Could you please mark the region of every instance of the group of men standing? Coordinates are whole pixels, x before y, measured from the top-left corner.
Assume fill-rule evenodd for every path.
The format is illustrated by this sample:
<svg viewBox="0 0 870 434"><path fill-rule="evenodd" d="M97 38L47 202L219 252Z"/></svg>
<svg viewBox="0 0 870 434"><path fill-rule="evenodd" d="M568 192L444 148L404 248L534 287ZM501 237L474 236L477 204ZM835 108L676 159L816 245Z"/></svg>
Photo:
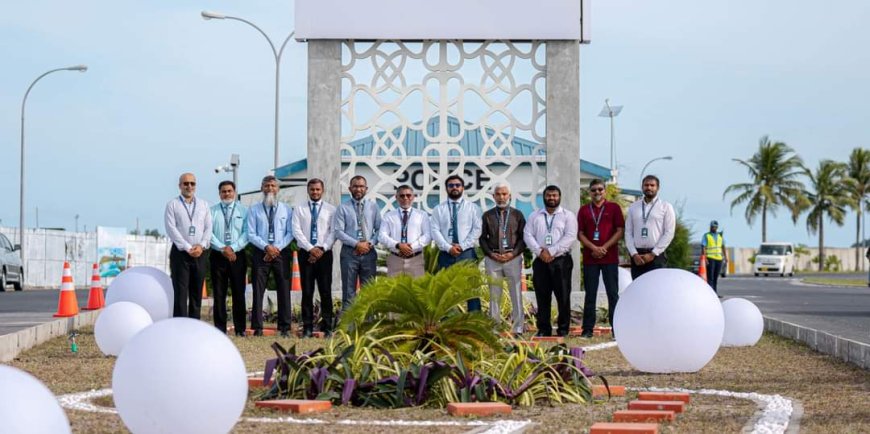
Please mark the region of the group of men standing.
<svg viewBox="0 0 870 434"><path fill-rule="evenodd" d="M174 290L174 316L199 317L207 256L211 268L215 326L225 333L227 329L226 298L231 289L233 322L237 336L244 336L246 315L244 291L249 261L251 268L253 295L251 326L255 335L263 335L262 300L270 273L277 289L277 327L282 336L290 335L290 298L291 241L296 240L302 287L302 336L313 335L313 295L316 287L321 301L321 331L331 334L334 314L331 295L334 242L339 241L342 296L342 310L347 309L355 297L358 283L365 284L376 275L378 243L388 250L387 267L389 275L407 274L416 277L424 274L423 249L432 242L438 247L437 270L443 269L465 260L478 261L475 248L478 244L483 252L485 270L490 276L507 280L511 305L511 330L516 336L525 332L521 288L524 250L533 252L532 277L538 309L536 316L537 336L553 335L550 316L552 297L556 299L558 314L555 334L563 336L569 333L571 279L574 263L570 252L575 240L581 243L586 294L582 336L591 336L595 321L595 309L599 275L603 277L608 296L611 320L618 297L618 241L624 236L631 258L632 277L665 265L664 252L673 237L675 220L673 206L658 198L659 179L648 175L643 182L644 199L630 205L626 222L618 205L605 199L605 182L595 179L590 185L591 202L576 213L561 207L561 188L550 184L543 190L543 206L526 219L521 211L511 206L510 186L497 183L491 192L496 206L485 212L464 197L465 181L458 175L449 176L444 183L448 198L429 213L411 206L417 197L409 185L400 185L395 191L396 209L381 213L376 201L367 197L368 187L364 176L352 177L349 186L350 198L337 207L323 200L325 185L321 179L310 179L307 184L308 200L292 208L277 200L278 179L267 175L261 182L262 201L247 208L236 199L236 184L225 180L218 185L221 203L211 206L195 196L196 178L188 172L179 178L180 196L167 204L165 216L166 230L172 243L170 265ZM500 322L501 284L490 287L490 314ZM468 311L482 310L479 298L467 301ZM251 258L246 257L245 246L253 245Z"/></svg>

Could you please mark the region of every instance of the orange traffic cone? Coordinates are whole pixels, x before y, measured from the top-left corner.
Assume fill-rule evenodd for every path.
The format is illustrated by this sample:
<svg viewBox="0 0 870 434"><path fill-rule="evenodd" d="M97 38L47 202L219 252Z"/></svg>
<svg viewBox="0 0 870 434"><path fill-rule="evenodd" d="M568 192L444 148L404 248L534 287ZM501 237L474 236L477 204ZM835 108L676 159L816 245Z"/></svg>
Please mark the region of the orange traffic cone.
<svg viewBox="0 0 870 434"><path fill-rule="evenodd" d="M521 291L528 291L527 275L522 273L521 274Z"/></svg>
<svg viewBox="0 0 870 434"><path fill-rule="evenodd" d="M301 291L301 277L299 265L297 252L293 251L293 256L291 278L291 291Z"/></svg>
<svg viewBox="0 0 870 434"><path fill-rule="evenodd" d="M703 279L705 281L707 281L706 260L706 257L707 256L703 255L700 257L698 273L699 277Z"/></svg>
<svg viewBox="0 0 870 434"><path fill-rule="evenodd" d="M202 289L202 299L206 299L208 298L206 282L204 279Z"/></svg>
<svg viewBox="0 0 870 434"><path fill-rule="evenodd" d="M105 302L103 290L101 285L101 281L98 264L93 264L93 270L91 282L91 286L87 306L84 310L96 310L105 307Z"/></svg>
<svg viewBox="0 0 870 434"><path fill-rule="evenodd" d="M76 315L79 313L79 309L69 263L64 261L64 266L59 298L58 311L54 315L54 317L71 317Z"/></svg>

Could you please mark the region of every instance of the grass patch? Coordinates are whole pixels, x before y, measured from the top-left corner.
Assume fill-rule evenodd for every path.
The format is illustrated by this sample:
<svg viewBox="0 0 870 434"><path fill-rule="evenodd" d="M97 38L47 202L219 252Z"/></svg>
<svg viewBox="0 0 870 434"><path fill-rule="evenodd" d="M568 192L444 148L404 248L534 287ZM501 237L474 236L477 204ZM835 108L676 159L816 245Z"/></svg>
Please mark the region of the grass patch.
<svg viewBox="0 0 870 434"><path fill-rule="evenodd" d="M749 348L723 348L705 368L695 374L645 374L632 369L616 348L587 353L585 361L596 373L606 376L611 385L673 387L693 389L716 389L781 395L802 401L804 413L801 425L802 432L870 432L870 372L815 352L805 346L771 335L766 334L756 346ZM71 354L65 337L59 337L23 353L10 364L33 373L57 395L110 387L115 357L105 357L98 351L91 328L80 330L79 354ZM747 400L694 394L686 412L678 416L676 422L665 426L665 432L719 433L740 431L756 412L756 404ZM528 432L583 432L596 421L608 421L614 411L626 408L626 402L637 395L629 391L629 396L608 401L597 400L587 405L541 406L515 409L509 419L530 420L538 424ZM324 424L270 424L242 422L235 427L234 433L276 433L280 432L347 433L364 431L368 434L392 432L433 434L468 432L475 427L403 427ZM309 417L327 422L345 419L362 421L375 420L458 420L447 415L445 410L432 408L407 408L392 410L336 407L330 412ZM233 338L249 371L262 371L265 359L275 356L269 346L276 339L288 348L295 341L301 351L320 347L322 341L312 339L300 340L268 337L250 338ZM115 415L68 411L74 432L127 432L120 419ZM243 416L277 417L272 411L257 409L249 402ZM569 343L576 346L604 342L606 338L587 340L572 338ZM94 400L99 405L112 406L111 396Z"/></svg>
<svg viewBox="0 0 870 434"><path fill-rule="evenodd" d="M860 287L867 287L868 283L866 279L857 278L853 279L852 278L842 279L833 278L815 277L806 277L801 280L803 283L820 285L835 286Z"/></svg>

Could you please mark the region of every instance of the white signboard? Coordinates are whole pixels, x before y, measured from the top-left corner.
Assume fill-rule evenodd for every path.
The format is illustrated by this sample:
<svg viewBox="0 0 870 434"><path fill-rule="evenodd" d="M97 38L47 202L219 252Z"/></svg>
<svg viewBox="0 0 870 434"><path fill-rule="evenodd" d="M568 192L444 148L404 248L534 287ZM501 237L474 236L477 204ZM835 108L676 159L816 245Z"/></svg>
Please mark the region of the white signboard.
<svg viewBox="0 0 870 434"><path fill-rule="evenodd" d="M297 40L320 39L344 39L367 40L395 39L406 40L437 40L448 39L471 40L574 40L588 42L588 12L590 0L386 0L297 0L295 8L295 36Z"/></svg>

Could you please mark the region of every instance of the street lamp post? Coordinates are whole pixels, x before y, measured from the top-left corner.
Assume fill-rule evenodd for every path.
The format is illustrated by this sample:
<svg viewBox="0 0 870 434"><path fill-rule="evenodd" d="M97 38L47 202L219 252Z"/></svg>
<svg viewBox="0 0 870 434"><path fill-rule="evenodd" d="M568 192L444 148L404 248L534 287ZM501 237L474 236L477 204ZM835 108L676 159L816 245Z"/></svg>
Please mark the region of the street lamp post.
<svg viewBox="0 0 870 434"><path fill-rule="evenodd" d="M640 182L642 185L644 175L647 168L650 164L656 161L661 160L669 160L667 161L673 160L673 156L665 156L663 157L658 157L651 160L646 163L643 167L640 176Z"/></svg>
<svg viewBox="0 0 870 434"><path fill-rule="evenodd" d="M23 263L25 254L25 239L24 235L25 221L25 209L24 205L25 189L25 110L27 98L30 92L36 83L45 76L58 71L78 71L83 72L87 71L87 65L77 65L68 67L50 70L37 77L29 86L23 98L21 109L20 154L20 208L19 231L20 256Z"/></svg>
<svg viewBox="0 0 870 434"><path fill-rule="evenodd" d="M614 117L618 116L623 108L623 106L610 106L609 99L605 99L605 104L598 116L601 117L606 117L610 118L610 151L611 183L617 184L618 171L616 167L615 148L615 136Z"/></svg>
<svg viewBox="0 0 870 434"><path fill-rule="evenodd" d="M201 15L205 20L218 19L224 19L240 21L256 29L268 42L274 56L276 65L275 70L275 104L274 113L275 117L274 128L274 168L279 167L279 100L280 78L280 65L281 57L286 46L295 33L295 30L289 34L281 45L280 49L276 50L275 45L266 33L253 23L242 18L222 14L208 11L202 11Z"/></svg>

